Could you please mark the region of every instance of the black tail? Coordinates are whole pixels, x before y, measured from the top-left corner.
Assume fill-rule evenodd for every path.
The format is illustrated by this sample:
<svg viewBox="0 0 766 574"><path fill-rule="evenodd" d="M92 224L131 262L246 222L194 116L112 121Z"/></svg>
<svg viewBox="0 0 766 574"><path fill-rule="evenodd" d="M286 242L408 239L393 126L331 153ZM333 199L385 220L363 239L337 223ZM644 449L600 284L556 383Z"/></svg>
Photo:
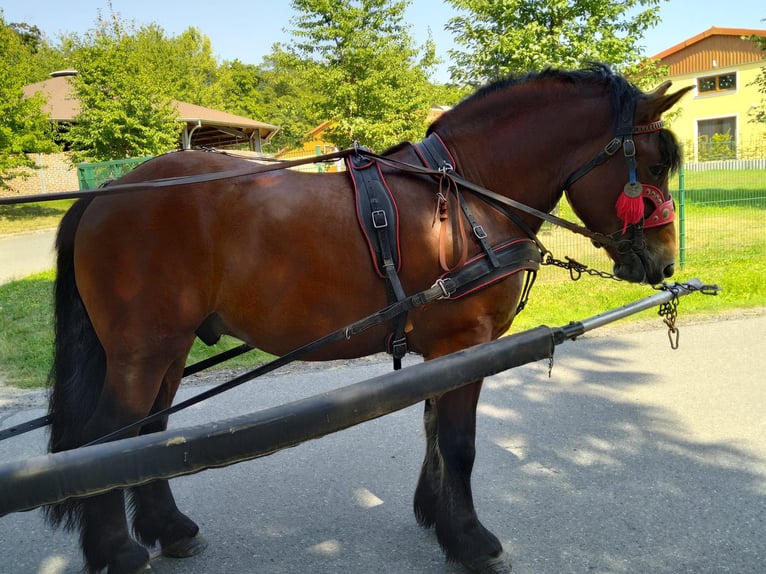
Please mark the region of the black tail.
<svg viewBox="0 0 766 574"><path fill-rule="evenodd" d="M49 414L51 425L49 449L54 452L76 448L84 443L82 432L96 406L104 381L106 369L104 349L97 337L81 298L75 280L74 257L74 239L80 220L91 199L84 199L77 202L64 217L59 228L56 244L57 252L57 274L54 291L55 334L53 367L50 375L51 391L49 405ZM77 499L46 507L47 520L56 527L64 521L67 529L77 528L80 521L80 508Z"/></svg>

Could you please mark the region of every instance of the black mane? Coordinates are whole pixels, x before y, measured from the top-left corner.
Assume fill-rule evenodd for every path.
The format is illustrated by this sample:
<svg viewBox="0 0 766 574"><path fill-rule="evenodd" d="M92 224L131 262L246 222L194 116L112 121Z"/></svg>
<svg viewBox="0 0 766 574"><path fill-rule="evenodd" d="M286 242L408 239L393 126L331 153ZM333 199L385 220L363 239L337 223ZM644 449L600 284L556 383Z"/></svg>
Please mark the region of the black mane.
<svg viewBox="0 0 766 574"><path fill-rule="evenodd" d="M479 89L433 123L427 130L427 136L442 123L442 119L463 108L492 94L518 85L548 80L553 80L574 85L595 84L608 84L612 95L612 108L615 112L615 121L617 117L617 112L621 107L621 103L625 97L636 99L643 92L622 76L614 72L608 65L601 63L591 63L584 68L575 70L566 70L554 68L547 68L541 71L528 73L523 75L513 76L490 83Z"/></svg>

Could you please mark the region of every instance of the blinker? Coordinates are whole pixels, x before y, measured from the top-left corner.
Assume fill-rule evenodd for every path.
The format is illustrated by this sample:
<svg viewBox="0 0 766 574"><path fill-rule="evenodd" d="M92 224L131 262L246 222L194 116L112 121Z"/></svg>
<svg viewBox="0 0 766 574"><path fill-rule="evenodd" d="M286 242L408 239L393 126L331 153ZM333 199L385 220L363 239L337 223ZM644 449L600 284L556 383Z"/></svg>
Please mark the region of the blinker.
<svg viewBox="0 0 766 574"><path fill-rule="evenodd" d="M660 226L674 221L675 217L675 208L672 196L665 200L662 192L658 188L644 183L641 196L651 201L655 208L649 216L645 218L643 228L648 228Z"/></svg>

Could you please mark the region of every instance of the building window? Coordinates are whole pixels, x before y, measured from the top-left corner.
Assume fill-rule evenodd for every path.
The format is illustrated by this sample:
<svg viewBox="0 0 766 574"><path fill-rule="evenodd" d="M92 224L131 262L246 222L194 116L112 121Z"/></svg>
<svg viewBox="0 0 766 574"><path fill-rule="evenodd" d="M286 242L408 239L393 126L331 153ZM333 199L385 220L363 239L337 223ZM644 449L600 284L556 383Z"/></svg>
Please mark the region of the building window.
<svg viewBox="0 0 766 574"><path fill-rule="evenodd" d="M736 159L737 155L736 142L736 117L725 117L707 120L700 120L697 122L698 134L698 157L699 161L708 161L730 159Z"/></svg>
<svg viewBox="0 0 766 574"><path fill-rule="evenodd" d="M698 94L711 93L731 91L736 90L737 84L736 72L719 75L702 77L697 79Z"/></svg>

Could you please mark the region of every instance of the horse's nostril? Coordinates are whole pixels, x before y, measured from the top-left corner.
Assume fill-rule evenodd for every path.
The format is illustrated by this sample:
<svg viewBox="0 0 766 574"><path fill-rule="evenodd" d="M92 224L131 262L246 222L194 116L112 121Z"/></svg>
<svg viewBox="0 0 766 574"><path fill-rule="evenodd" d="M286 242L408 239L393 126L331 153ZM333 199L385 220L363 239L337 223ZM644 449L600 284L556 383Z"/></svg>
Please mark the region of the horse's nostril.
<svg viewBox="0 0 766 574"><path fill-rule="evenodd" d="M664 277L668 278L671 277L674 273L674 264L669 264L671 265L666 266L664 270L663 271Z"/></svg>

